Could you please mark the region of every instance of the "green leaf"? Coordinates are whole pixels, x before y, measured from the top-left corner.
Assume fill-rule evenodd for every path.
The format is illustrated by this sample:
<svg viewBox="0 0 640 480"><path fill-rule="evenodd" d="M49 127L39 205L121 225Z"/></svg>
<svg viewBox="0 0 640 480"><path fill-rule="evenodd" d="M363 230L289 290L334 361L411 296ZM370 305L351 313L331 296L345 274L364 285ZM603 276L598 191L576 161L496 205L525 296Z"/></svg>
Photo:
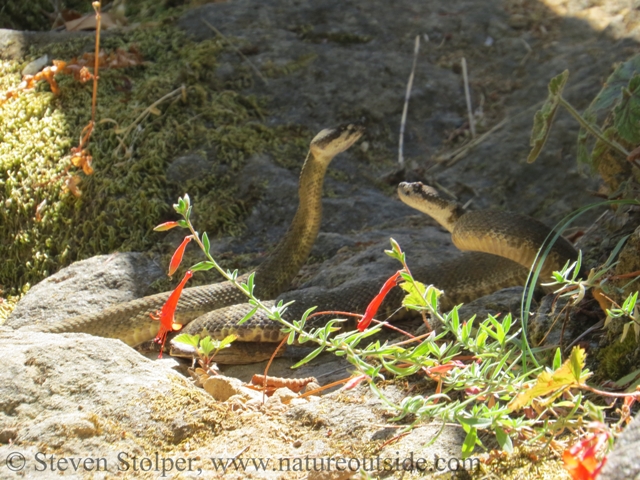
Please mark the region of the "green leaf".
<svg viewBox="0 0 640 480"><path fill-rule="evenodd" d="M190 270L194 272L197 271L206 271L211 269L215 267L214 266L213 262L207 261L202 261L190 267Z"/></svg>
<svg viewBox="0 0 640 480"><path fill-rule="evenodd" d="M513 447L512 441L508 434L500 427L495 427L496 438L501 448L508 453L512 453Z"/></svg>
<svg viewBox="0 0 640 480"><path fill-rule="evenodd" d="M579 347L574 347L571 352L570 363L572 373L575 381L579 383L582 376L583 370L585 366L586 358L586 354L585 350Z"/></svg>
<svg viewBox="0 0 640 480"><path fill-rule="evenodd" d="M476 429L478 428L482 429L490 427L492 423L491 418L486 417L475 416L477 417L471 417L457 418L462 425L472 429Z"/></svg>
<svg viewBox="0 0 640 480"><path fill-rule="evenodd" d="M443 292L431 285L427 288L426 297L432 309L435 311L438 309L438 298Z"/></svg>
<svg viewBox="0 0 640 480"><path fill-rule="evenodd" d="M299 325L300 329L303 329L307 320L309 315L318 308L315 306L306 310L302 316L300 320Z"/></svg>
<svg viewBox="0 0 640 480"><path fill-rule="evenodd" d="M241 325L247 321L257 312L258 308L258 306L256 306L248 312L238 323L238 325Z"/></svg>
<svg viewBox="0 0 640 480"><path fill-rule="evenodd" d="M319 355L324 349L326 347L322 346L316 349L304 358L290 368L294 369L297 368L309 362Z"/></svg>
<svg viewBox="0 0 640 480"><path fill-rule="evenodd" d="M178 214L183 215L186 209L186 205L184 200L181 198L179 198L178 203L179 204L174 204L173 206L175 210Z"/></svg>
<svg viewBox="0 0 640 480"><path fill-rule="evenodd" d="M188 223L183 219L181 219L177 221L178 225L182 228L189 228Z"/></svg>
<svg viewBox="0 0 640 480"><path fill-rule="evenodd" d="M611 147L597 138L592 152L590 161L595 168L599 165L602 160L607 161L606 156ZM614 127L610 127L603 130L602 135L608 140L615 140L617 133L617 129Z"/></svg>
<svg viewBox="0 0 640 480"><path fill-rule="evenodd" d="M176 336L173 340L175 342L184 344L197 348L199 343L200 337L199 335L192 335L184 333Z"/></svg>
<svg viewBox="0 0 640 480"><path fill-rule="evenodd" d="M497 364L491 377L492 378L496 379L501 372L509 358L511 356L511 352L506 353Z"/></svg>
<svg viewBox="0 0 640 480"><path fill-rule="evenodd" d="M206 254L209 254L210 250L210 241L207 232L204 232L202 236L202 241L205 251Z"/></svg>
<svg viewBox="0 0 640 480"><path fill-rule="evenodd" d="M431 351L432 346L430 345L433 341L432 338L428 338L423 340L420 344L411 351L410 358L416 359L425 355Z"/></svg>
<svg viewBox="0 0 640 480"><path fill-rule="evenodd" d="M218 345L218 349L222 349L228 347L234 341L238 338L236 335L231 334L231 335L226 336L223 340L220 341Z"/></svg>
<svg viewBox="0 0 640 480"><path fill-rule="evenodd" d="M414 282L406 281L402 283L401 282L400 287L408 293L403 300L402 305L408 307L422 307L427 306L424 297L427 289L423 283L416 281Z"/></svg>
<svg viewBox="0 0 640 480"><path fill-rule="evenodd" d="M412 365L407 367L400 367L393 364L394 363L383 362L383 366L392 373L397 376L406 376L411 375L415 373L420 370L421 366L417 364Z"/></svg>
<svg viewBox="0 0 640 480"><path fill-rule="evenodd" d="M553 370L557 370L561 367L562 363L562 356L560 348L557 348L554 357L552 366Z"/></svg>
<svg viewBox="0 0 640 480"><path fill-rule="evenodd" d="M622 88L622 101L613 109L614 119L614 127L618 130L618 134L625 140L632 144L636 144L640 143L640 75L635 74L631 79L627 88Z"/></svg>
<svg viewBox="0 0 640 480"><path fill-rule="evenodd" d="M478 439L477 433L477 429L472 427L467 430L467 434L463 443L462 448L462 459L468 458L472 454Z"/></svg>
<svg viewBox="0 0 640 480"><path fill-rule="evenodd" d="M512 317L511 313L508 313L504 318L502 324L503 331L507 334L511 328L512 324Z"/></svg>
<svg viewBox="0 0 640 480"><path fill-rule="evenodd" d="M396 259L397 260L403 261L404 259L404 254L403 254L399 244L392 238L390 238L389 241L391 244L391 250L385 250L385 253L391 257Z"/></svg>
<svg viewBox="0 0 640 480"><path fill-rule="evenodd" d="M247 280L248 293L249 292L252 296L254 291L254 286L255 272L252 272L249 276Z"/></svg>
<svg viewBox="0 0 640 480"><path fill-rule="evenodd" d="M550 132L550 129L559 106L559 99L566 84L570 72L566 70L551 80L548 86L549 95L546 101L541 108L536 112L530 142L532 149L527 159L527 163L533 163L539 155L547 140Z"/></svg>
<svg viewBox="0 0 640 480"><path fill-rule="evenodd" d="M452 331L457 334L459 330L460 326L460 322L459 318L458 309L456 308L450 312L450 322Z"/></svg>
<svg viewBox="0 0 640 480"><path fill-rule="evenodd" d="M209 357L212 351L213 352L216 348L216 346L212 340L211 337L207 336L200 341L200 350L204 356Z"/></svg>
<svg viewBox="0 0 640 480"><path fill-rule="evenodd" d="M640 55L636 55L627 61L619 65L606 81L602 89L583 113L583 118L590 123L596 124L598 119L609 115L614 107L622 100L623 92L623 88L629 84L633 77L640 73ZM596 154L590 155L588 151L588 132L582 127L578 136L578 162L591 165L597 158Z"/></svg>

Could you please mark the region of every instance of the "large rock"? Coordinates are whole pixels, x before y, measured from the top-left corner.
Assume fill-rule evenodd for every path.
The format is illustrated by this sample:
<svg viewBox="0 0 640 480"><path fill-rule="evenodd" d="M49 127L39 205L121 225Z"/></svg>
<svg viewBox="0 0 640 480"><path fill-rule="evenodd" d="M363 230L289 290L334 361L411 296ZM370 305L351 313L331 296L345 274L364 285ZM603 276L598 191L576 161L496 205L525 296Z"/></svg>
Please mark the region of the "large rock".
<svg viewBox="0 0 640 480"><path fill-rule="evenodd" d="M97 312L111 305L128 301L150 294L150 284L166 275L158 261L151 255L133 252L123 253L116 253L109 255L103 255L76 262L35 285L19 303L7 320L6 325L16 329L27 325L54 321L83 314Z"/></svg>
<svg viewBox="0 0 640 480"><path fill-rule="evenodd" d="M640 449L640 416L636 416L617 440L613 450L608 457L607 462L597 479L602 480L636 480L640 479L640 457L638 453Z"/></svg>
<svg viewBox="0 0 640 480"><path fill-rule="evenodd" d="M214 400L203 391L194 387L182 376L170 369L174 361L151 362L119 341L98 338L83 334L59 335L17 331L0 326L0 356L3 360L3 367L0 371L0 432L9 432L0 448L0 458L4 462L10 452L18 452L26 457L26 472L37 472L38 478L57 478L60 472L36 470L42 467L35 457L40 451L40 460L48 462L48 457L102 457L108 465L107 471L117 474L118 454L143 456L145 451L149 456L163 445L176 445L203 429L214 432L218 427L218 410ZM192 412L195 404L203 410L195 416ZM3 479L6 470L2 464Z"/></svg>

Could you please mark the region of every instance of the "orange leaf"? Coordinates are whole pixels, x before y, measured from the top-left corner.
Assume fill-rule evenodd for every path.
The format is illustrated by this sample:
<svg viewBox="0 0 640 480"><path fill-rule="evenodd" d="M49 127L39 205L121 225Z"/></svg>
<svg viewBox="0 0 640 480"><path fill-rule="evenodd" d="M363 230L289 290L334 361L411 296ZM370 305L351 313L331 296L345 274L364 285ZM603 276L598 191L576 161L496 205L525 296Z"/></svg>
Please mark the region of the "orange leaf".
<svg viewBox="0 0 640 480"><path fill-rule="evenodd" d="M92 167L92 156L87 154L83 157L84 161L82 165L83 172L87 175L91 175L94 171Z"/></svg>

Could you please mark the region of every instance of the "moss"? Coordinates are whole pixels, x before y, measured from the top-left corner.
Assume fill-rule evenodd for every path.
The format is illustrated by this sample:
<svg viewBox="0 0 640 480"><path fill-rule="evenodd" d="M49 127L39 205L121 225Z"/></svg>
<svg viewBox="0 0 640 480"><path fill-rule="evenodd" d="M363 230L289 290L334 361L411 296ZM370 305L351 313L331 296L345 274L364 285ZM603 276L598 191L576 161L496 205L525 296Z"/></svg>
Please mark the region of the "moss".
<svg viewBox="0 0 640 480"><path fill-rule="evenodd" d="M314 53L310 53L301 56L294 60L283 64L278 64L270 60L266 61L261 68L266 77L271 78L279 77L289 75L310 65L318 56Z"/></svg>
<svg viewBox="0 0 640 480"><path fill-rule="evenodd" d="M268 127L262 123L265 113L263 100L230 90L215 74L217 58L228 47L216 39L195 43L176 27L157 25L103 37L102 45L106 51L135 44L146 62L142 66L100 71L97 120L107 120L96 127L90 143L95 173L89 177L80 173L82 197L76 198L63 189L64 171L70 166L67 157L90 118L91 84L83 85L68 77L58 76L61 92L56 98L45 84L3 104L0 122L0 221L3 226L0 237L0 284L7 295L12 295L74 261L113 251L145 251L153 249L167 256L173 247L167 244L156 245L164 236L151 232L154 225L175 217L170 205L188 190L193 200L199 230L211 234L237 234L247 210L244 200L236 197L234 180L248 157L259 152L270 152L281 164L295 159L296 166L300 165L309 139L301 137L303 130L286 126ZM213 149L222 174L210 174L181 186L171 182L166 175L166 168L174 158L189 152ZM91 38L50 46L30 54L34 59L46 52L57 58L67 60L93 48ZM117 128L126 128L152 103L183 84L187 94L158 105L159 115L151 115L133 128L132 134L121 141ZM18 62L2 62L0 66L0 91L15 87L20 81ZM36 208L45 200L40 220L36 220Z"/></svg>
<svg viewBox="0 0 640 480"><path fill-rule="evenodd" d="M331 31L329 32L317 31L313 25L306 24L291 28L290 30L298 35L300 39L314 43L319 43L329 41L342 45L347 45L369 43L372 39L372 37L365 35L360 35L349 32L339 31Z"/></svg>
<svg viewBox="0 0 640 480"><path fill-rule="evenodd" d="M637 354L634 353L637 348L637 344L632 328L623 342L619 341L619 335L612 339L611 343L605 347L601 348L598 353L598 357L599 365L596 371L596 375L598 379L607 380L617 380L636 368L635 364L637 359ZM608 337L612 337L611 333Z"/></svg>
<svg viewBox="0 0 640 480"><path fill-rule="evenodd" d="M22 296L16 295L18 296L9 296L6 298L0 297L0 325L2 325L16 306L21 297Z"/></svg>
<svg viewBox="0 0 640 480"><path fill-rule="evenodd" d="M0 28L6 29L25 30L41 30L50 29L51 23L46 14L52 12L52 6L49 0L32 0L27 2L4 2L0 8Z"/></svg>

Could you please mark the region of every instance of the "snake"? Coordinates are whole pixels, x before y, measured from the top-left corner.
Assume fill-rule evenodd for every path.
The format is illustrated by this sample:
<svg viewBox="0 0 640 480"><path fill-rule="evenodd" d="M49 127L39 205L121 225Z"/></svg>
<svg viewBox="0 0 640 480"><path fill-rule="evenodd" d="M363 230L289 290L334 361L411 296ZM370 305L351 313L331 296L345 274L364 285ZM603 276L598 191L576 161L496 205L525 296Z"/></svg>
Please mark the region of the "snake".
<svg viewBox="0 0 640 480"><path fill-rule="evenodd" d="M406 204L430 216L451 234L454 245L465 252L453 260L412 268L411 272L416 279L426 284L432 284L444 292L440 305L442 309L449 309L459 303L465 303L503 288L524 284L539 249L552 231L544 224L528 216L496 209L465 211L458 203L442 198L435 189L419 182L403 183L398 186L398 197ZM386 278L384 276L353 280L332 289L313 287L282 293L306 261L319 231L322 214L321 202L323 181L329 164L336 155L346 150L362 136L363 128L353 124L322 130L312 141L300 175L298 208L288 230L266 260L255 269L255 297L268 300L262 303L269 307L293 301L282 314L289 321L299 319L310 307L319 306L324 311L340 311L363 312ZM237 337L231 349L225 349L216 356L217 363L254 363L268 358L273 350L273 344L284 339L280 324L269 319L266 312L259 310L245 323L238 325L238 321L254 310L254 306L246 303L246 296L229 281L185 289L178 304L175 321L184 325L183 333L209 335L213 338L223 338L231 334ZM149 315L159 310L168 298L170 291L119 304L96 313L82 315L47 325L36 325L37 330L50 333L81 332L109 338L117 338L133 347L155 338L159 325ZM579 256L571 243L559 236L542 266L542 276L547 276ZM392 289L386 298L381 311L388 312L391 321L404 317L406 310L400 308L403 296L401 289ZM310 328L321 327L332 315L321 315L309 320L306 325ZM246 274L239 281L248 279Z"/></svg>
<svg viewBox="0 0 640 480"><path fill-rule="evenodd" d="M254 271L255 294L258 298L273 299L286 289L307 259L320 229L322 214L322 194L325 174L329 165L335 156L351 147L364 134L364 126L350 123L321 130L310 142L309 149L301 170L298 185L298 207L289 228L274 249ZM101 337L120 339L128 345L134 347L155 338L159 329L159 323L150 316L160 310L172 292L164 292L111 306L101 311L64 319L56 322L25 327L36 331L48 333L66 333L73 332L86 333ZM247 301L247 297L229 281L211 284L184 289L176 308L174 321L184 325L208 312ZM237 282L246 282L250 272L237 278Z"/></svg>
<svg viewBox="0 0 640 480"><path fill-rule="evenodd" d="M398 197L406 204L430 216L451 234L454 245L465 252L455 259L411 268L412 276L423 283L434 285L445 293L439 301L440 308L447 310L460 303L465 303L507 287L524 285L540 248L553 231L544 224L526 215L494 209L466 212L458 203L442 198L435 189L420 182L402 182L398 188ZM239 304L208 313L186 327L185 333L209 335L220 339L232 334L237 336L240 343L233 344L236 350L221 351L216 357L217 363L251 363L269 358L272 349L265 346L282 340L285 336L279 323L269 319L267 312L260 310L246 323L239 328L237 323L254 308L249 304ZM275 302L263 302L270 308L280 302L291 304L282 316L289 321L299 319L310 307L320 306L323 311L336 311L363 312L389 275L364 279L360 278L330 289L311 287L284 293ZM575 261L579 255L572 244L563 237L558 237L541 267L541 279L560 269L569 261ZM406 318L407 310L400 307L405 293L397 287L388 293L379 311L393 321ZM327 314L309 319L304 326L308 329L321 327L336 316ZM188 351L183 351L179 345L172 344L172 354L188 357ZM347 323L347 328L353 327L352 320Z"/></svg>

